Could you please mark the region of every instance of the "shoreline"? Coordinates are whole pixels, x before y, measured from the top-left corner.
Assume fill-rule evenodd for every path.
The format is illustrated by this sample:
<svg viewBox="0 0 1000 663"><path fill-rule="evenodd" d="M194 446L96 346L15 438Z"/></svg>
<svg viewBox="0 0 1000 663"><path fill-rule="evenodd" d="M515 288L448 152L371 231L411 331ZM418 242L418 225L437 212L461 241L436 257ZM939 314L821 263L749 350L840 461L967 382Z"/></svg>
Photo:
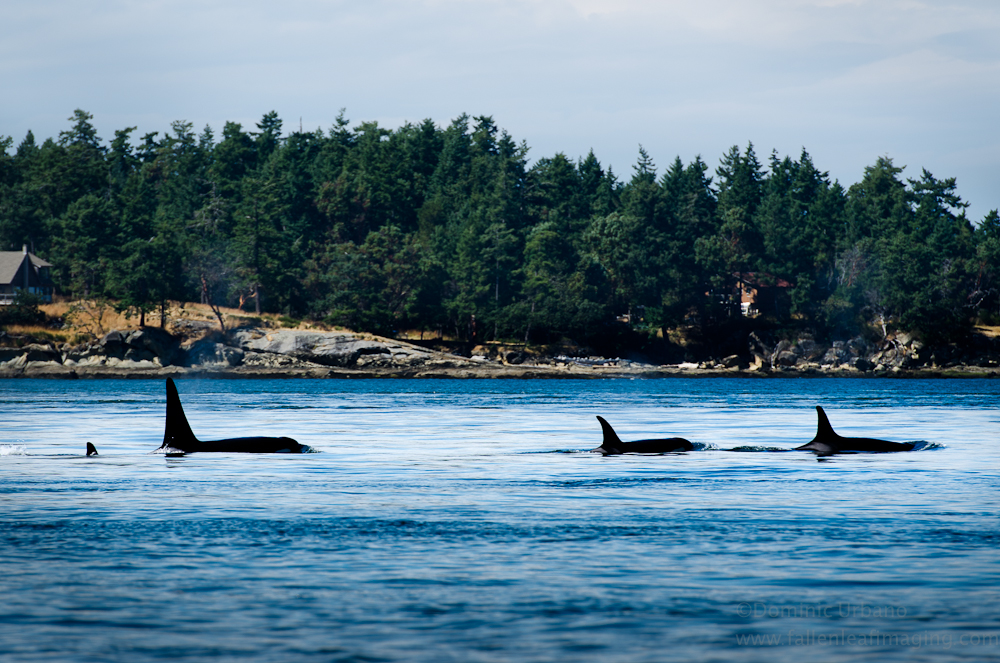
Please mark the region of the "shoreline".
<svg viewBox="0 0 1000 663"><path fill-rule="evenodd" d="M19 370L0 370L0 379L139 379L160 380L168 377L191 379L299 379L450 380L493 379L502 380L573 379L584 380L607 379L737 378L750 380L835 378L840 379L1000 379L1000 369L963 366L875 371L848 369L825 370L784 368L770 371L737 369L685 368L670 365L636 368L588 366L555 367L540 365L509 366L505 365L474 366L391 368L333 368L324 366L283 368L245 367L196 367L128 368L109 366L70 367L59 365L29 366Z"/></svg>
<svg viewBox="0 0 1000 663"><path fill-rule="evenodd" d="M989 379L1000 377L1000 363L994 355L982 356L979 364L968 364L969 358L942 353L917 363L917 344L892 343L864 354L841 344L827 349L805 339L793 345L785 341L771 349L750 344L751 360L735 355L699 363L657 364L644 360L560 354L548 356L517 349L473 347L469 356L394 339L343 331L292 330L251 327L233 330L224 336L216 334L188 338L152 328L110 331L99 339L75 345L53 343L24 338L21 345L0 346L0 379L163 379L167 377L223 379L638 379L709 378L774 379L788 378Z"/></svg>

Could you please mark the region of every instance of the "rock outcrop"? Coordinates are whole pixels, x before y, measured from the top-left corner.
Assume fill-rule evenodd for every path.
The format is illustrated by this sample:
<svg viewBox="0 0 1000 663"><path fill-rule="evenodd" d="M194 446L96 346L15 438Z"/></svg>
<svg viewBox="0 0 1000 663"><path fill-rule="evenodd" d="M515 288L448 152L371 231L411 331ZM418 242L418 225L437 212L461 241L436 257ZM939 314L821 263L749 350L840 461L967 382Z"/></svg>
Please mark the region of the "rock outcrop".
<svg viewBox="0 0 1000 663"><path fill-rule="evenodd" d="M967 344L927 347L913 335L901 333L874 343L860 337L825 345L804 334L800 338L775 340L758 333L748 334L746 353L662 367L639 357L628 359L550 353L548 357L519 346L480 345L467 350L471 356L466 357L395 340L351 332L252 328L235 329L225 336L213 331L187 340L158 329L147 328L128 331L113 331L91 342L70 346L0 333L0 377L157 377L188 374L278 377L561 377L703 375L876 375L936 373L952 370L1000 376L1000 341L977 336Z"/></svg>
<svg viewBox="0 0 1000 663"><path fill-rule="evenodd" d="M60 363L69 368L82 367L120 367L124 369L155 369L172 365L178 357L179 349L179 340L165 331L157 328L145 328L125 332L114 330L92 342L75 346L64 345L62 349Z"/></svg>
<svg viewBox="0 0 1000 663"><path fill-rule="evenodd" d="M99 339L75 346L31 343L20 346L0 347L0 376L9 377L59 373L71 377L117 376L187 372L274 375L327 375L330 369L350 369L354 371L382 372L450 369L475 366L479 363L471 359L426 349L408 343L353 333L245 328L232 331L227 337L213 332L182 345L181 339L159 329L145 329L129 331L111 331Z"/></svg>

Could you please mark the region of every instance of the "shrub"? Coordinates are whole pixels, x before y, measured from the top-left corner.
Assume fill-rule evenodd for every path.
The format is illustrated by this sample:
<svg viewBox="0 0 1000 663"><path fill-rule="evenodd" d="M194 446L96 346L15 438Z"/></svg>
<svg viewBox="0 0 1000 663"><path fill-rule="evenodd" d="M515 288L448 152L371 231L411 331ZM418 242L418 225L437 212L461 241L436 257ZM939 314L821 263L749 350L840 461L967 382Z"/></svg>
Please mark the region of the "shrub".
<svg viewBox="0 0 1000 663"><path fill-rule="evenodd" d="M41 300L39 296L20 290L17 294L13 304L6 306L0 306L0 327L12 325L26 325L43 324L46 320L46 314L38 309Z"/></svg>

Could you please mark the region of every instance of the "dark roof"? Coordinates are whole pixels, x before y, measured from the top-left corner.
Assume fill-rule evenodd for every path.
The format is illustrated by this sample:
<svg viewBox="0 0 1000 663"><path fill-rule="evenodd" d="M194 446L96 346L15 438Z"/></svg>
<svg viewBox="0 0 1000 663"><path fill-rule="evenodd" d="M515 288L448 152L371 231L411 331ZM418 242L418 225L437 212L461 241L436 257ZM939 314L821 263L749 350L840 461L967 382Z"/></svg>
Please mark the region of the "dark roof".
<svg viewBox="0 0 1000 663"><path fill-rule="evenodd" d="M766 287L788 288L792 287L791 283L781 278L777 278L770 274L753 272L743 272L733 274L739 281L757 288Z"/></svg>
<svg viewBox="0 0 1000 663"><path fill-rule="evenodd" d="M7 284L12 283L23 261L25 255L23 251L0 251L0 283ZM51 264L29 252L28 254L34 267L38 268L51 267Z"/></svg>

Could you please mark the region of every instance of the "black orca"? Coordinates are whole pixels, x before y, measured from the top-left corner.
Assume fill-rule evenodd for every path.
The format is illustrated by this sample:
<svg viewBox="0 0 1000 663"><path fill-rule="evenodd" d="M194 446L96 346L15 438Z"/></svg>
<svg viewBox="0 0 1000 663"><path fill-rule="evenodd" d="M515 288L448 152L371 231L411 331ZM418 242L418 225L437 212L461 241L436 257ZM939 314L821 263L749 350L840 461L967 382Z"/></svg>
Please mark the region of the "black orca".
<svg viewBox="0 0 1000 663"><path fill-rule="evenodd" d="M286 437L254 437L236 438L213 441L201 441L196 438L190 427L183 410L175 384L171 378L166 378L167 398L165 432L162 445L156 452L168 455L178 455L194 452L263 453L304 453L312 450L307 446L302 445L293 439Z"/></svg>
<svg viewBox="0 0 1000 663"><path fill-rule="evenodd" d="M95 456L99 455L97 449L92 443L88 442L86 449L86 454L89 458L89 456Z"/></svg>
<svg viewBox="0 0 1000 663"><path fill-rule="evenodd" d="M820 455L829 455L847 452L896 452L913 450L915 446L913 443L901 443L869 438L842 437L834 431L822 407L816 406L818 417L818 426L816 435L813 440L806 444L795 449L798 450L811 450Z"/></svg>
<svg viewBox="0 0 1000 663"><path fill-rule="evenodd" d="M630 442L622 442L611 425L602 416L597 416L603 430L604 438L601 446L590 451L602 453L604 455L614 455L626 453L661 453L677 451L693 450L693 444L684 438L649 439Z"/></svg>

